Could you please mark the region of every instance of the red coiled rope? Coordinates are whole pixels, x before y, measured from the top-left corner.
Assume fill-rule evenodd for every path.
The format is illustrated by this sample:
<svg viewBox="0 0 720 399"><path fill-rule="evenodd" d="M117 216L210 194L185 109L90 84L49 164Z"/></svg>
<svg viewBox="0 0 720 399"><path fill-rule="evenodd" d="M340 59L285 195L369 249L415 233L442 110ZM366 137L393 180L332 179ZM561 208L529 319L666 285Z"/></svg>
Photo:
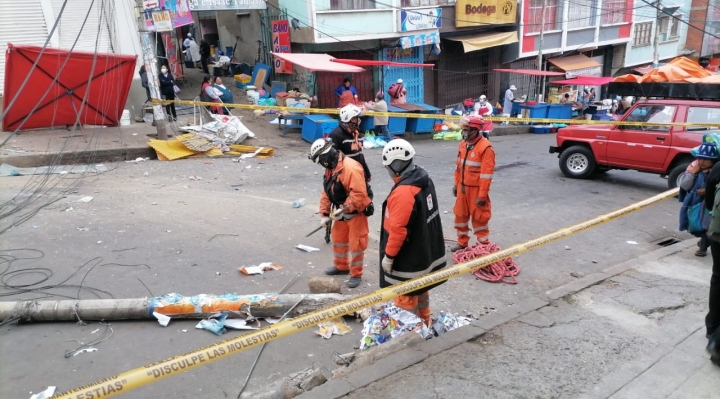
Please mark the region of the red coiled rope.
<svg viewBox="0 0 720 399"><path fill-rule="evenodd" d="M477 279L481 279L485 281L496 283L500 282L508 284L517 284L517 280L515 277L520 271L519 267L512 258L507 258L503 260L477 270L473 272ZM461 250L457 251L453 254L453 260L457 263L467 262L476 258L501 250L494 242L487 242L485 243L478 243Z"/></svg>

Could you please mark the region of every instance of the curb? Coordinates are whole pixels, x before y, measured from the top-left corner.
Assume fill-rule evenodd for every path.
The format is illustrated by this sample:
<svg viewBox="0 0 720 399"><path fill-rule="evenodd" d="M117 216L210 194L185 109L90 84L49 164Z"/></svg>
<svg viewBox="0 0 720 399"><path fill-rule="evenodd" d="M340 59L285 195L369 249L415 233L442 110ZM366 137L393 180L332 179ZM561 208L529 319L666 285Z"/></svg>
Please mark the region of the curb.
<svg viewBox="0 0 720 399"><path fill-rule="evenodd" d="M15 167L34 167L45 166L53 164L67 165L76 164L84 164L91 162L95 164L129 160L135 159L139 157L149 157L152 159L156 158L156 153L151 147L147 146L141 147L132 147L87 151L67 152L62 154L59 161L55 160L59 153L47 153L4 156L0 156L0 162L9 164Z"/></svg>
<svg viewBox="0 0 720 399"><path fill-rule="evenodd" d="M300 399L336 399L381 380L397 372L423 361L427 358L484 335L488 331L548 305L552 301L580 291L631 269L635 267L639 261L654 261L692 247L698 239L689 239L676 244L653 251L584 277L546 292L544 298L532 296L499 312L486 315L467 326L448 332L439 337L428 340L415 347L402 350L386 357L369 367L362 368L342 378L330 381L296 397Z"/></svg>

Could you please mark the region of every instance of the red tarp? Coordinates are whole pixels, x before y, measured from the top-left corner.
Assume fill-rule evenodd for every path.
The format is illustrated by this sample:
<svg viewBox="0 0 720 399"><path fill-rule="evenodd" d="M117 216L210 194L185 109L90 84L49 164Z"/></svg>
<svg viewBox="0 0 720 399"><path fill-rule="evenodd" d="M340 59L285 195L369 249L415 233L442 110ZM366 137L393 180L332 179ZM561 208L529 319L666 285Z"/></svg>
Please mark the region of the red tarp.
<svg viewBox="0 0 720 399"><path fill-rule="evenodd" d="M125 105L135 69L137 56L88 53L46 48L35 69L31 67L40 55L41 47L7 44L3 105L7 113L2 122L3 130L8 131L74 125L80 112L79 122L83 124L113 126L118 125ZM32 69L31 76L13 106L8 110L9 103L15 97L27 75ZM34 108L36 109L24 124L21 123ZM83 107L83 100L87 94L86 102ZM67 59L67 63L61 68Z"/></svg>
<svg viewBox="0 0 720 399"><path fill-rule="evenodd" d="M397 62L387 61L365 60L339 59L332 59L331 61L333 62L357 66L383 66L406 67L433 67L435 64L425 64L411 63Z"/></svg>
<svg viewBox="0 0 720 399"><path fill-rule="evenodd" d="M596 86L600 86L605 85L613 81L614 77L599 77L583 76L579 76L576 78L564 80L558 80L549 82L550 84L559 85L575 85Z"/></svg>
<svg viewBox="0 0 720 399"><path fill-rule="evenodd" d="M565 76L565 72L554 72L537 70L519 69L494 69L494 71L499 72L503 72L520 74L536 76Z"/></svg>

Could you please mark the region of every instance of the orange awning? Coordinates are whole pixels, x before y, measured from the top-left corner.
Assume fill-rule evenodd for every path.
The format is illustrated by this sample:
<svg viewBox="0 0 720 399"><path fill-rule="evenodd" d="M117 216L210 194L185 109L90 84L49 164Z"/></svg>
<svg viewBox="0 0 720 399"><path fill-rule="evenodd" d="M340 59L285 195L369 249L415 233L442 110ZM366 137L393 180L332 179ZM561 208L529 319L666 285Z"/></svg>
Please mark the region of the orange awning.
<svg viewBox="0 0 720 399"><path fill-rule="evenodd" d="M311 72L322 71L348 73L356 73L363 72L364 69L356 66L348 65L331 61L336 59L328 54L298 53L270 53L274 56L306 68Z"/></svg>
<svg viewBox="0 0 720 399"><path fill-rule="evenodd" d="M594 68L602 66L595 61L584 55L576 55L572 56L550 59L548 59L548 62L565 71L572 71L581 69Z"/></svg>

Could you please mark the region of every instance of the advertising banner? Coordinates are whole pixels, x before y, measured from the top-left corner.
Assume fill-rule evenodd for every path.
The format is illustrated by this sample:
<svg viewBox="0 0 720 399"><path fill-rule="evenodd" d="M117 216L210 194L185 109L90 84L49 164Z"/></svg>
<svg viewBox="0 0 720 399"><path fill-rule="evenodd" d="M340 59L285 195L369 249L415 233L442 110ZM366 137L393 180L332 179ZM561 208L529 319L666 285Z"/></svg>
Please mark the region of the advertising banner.
<svg viewBox="0 0 720 399"><path fill-rule="evenodd" d="M516 23L517 13L517 1L513 0L457 0L455 7L456 13L456 27L465 27L487 25L491 25L512 24Z"/></svg>
<svg viewBox="0 0 720 399"><path fill-rule="evenodd" d="M162 10L160 11L152 11L152 17L153 23L157 32L168 32L173 30L173 25L171 20L170 13L166 10Z"/></svg>
<svg viewBox="0 0 720 399"><path fill-rule="evenodd" d="M188 0L157 0L143 4L156 7L152 8L144 9L147 30L156 31L153 21L154 16L153 13L157 11L166 10L169 12L172 23L172 27L176 28L194 23L188 3Z"/></svg>
<svg viewBox="0 0 720 399"><path fill-rule="evenodd" d="M402 10L399 14L399 30L402 32L433 29L437 29L442 27L442 8L433 8L435 9L407 10Z"/></svg>
<svg viewBox="0 0 720 399"><path fill-rule="evenodd" d="M189 0L189 6L192 11L214 11L237 10L264 10L268 8L265 0Z"/></svg>
<svg viewBox="0 0 720 399"><path fill-rule="evenodd" d="M288 20L274 20L271 22L272 36L272 51L276 53L291 53L290 35L289 24ZM275 73L292 74L292 64L289 62L275 57L274 64Z"/></svg>
<svg viewBox="0 0 720 399"><path fill-rule="evenodd" d="M175 44L175 36L172 31L161 35L166 52L166 56L168 63L169 70L174 77L178 78L183 76L182 70L180 68L178 60L177 48Z"/></svg>

